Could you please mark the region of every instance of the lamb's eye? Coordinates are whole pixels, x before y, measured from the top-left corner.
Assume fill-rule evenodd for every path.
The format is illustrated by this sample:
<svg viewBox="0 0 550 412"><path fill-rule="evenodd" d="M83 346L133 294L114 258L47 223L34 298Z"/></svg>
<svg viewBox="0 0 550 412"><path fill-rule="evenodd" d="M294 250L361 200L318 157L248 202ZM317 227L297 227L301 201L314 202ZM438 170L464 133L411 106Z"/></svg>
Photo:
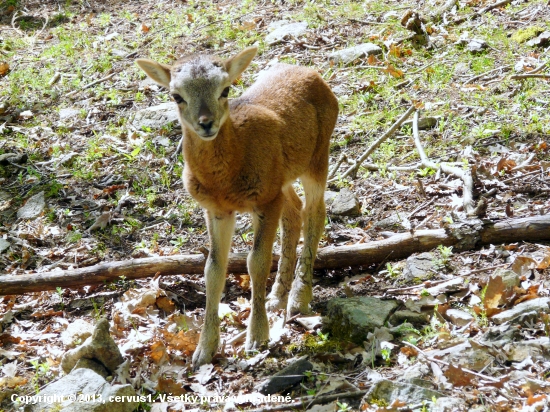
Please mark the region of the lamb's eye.
<svg viewBox="0 0 550 412"><path fill-rule="evenodd" d="M226 98L228 97L230 89L230 87L226 87L222 92L221 97Z"/></svg>
<svg viewBox="0 0 550 412"><path fill-rule="evenodd" d="M172 94L172 97L177 104L180 104L185 102L185 100L178 94Z"/></svg>

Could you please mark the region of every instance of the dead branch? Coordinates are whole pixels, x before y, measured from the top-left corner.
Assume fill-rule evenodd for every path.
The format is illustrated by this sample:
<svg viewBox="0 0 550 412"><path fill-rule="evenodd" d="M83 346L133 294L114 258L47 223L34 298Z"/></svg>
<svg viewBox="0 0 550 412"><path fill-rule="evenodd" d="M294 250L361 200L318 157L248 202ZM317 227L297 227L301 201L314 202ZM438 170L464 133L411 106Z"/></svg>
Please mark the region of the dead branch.
<svg viewBox="0 0 550 412"><path fill-rule="evenodd" d="M355 161L353 165L344 172L340 177L342 179L352 174L356 173L363 161L386 140L395 133L398 129L405 121L416 108L413 106L411 106L385 133L377 140ZM328 181L329 183L334 181L337 179L335 178Z"/></svg>
<svg viewBox="0 0 550 412"><path fill-rule="evenodd" d="M463 182L463 204L465 213L470 216L475 216L476 209L474 205L473 194L473 180L470 169L466 170L462 170L445 163L437 164L429 160L425 153L420 140L418 128L418 112L416 112L413 118L413 134L415 143L421 159L421 165L424 167L428 167L434 169L439 169L446 174L450 174L461 179Z"/></svg>
<svg viewBox="0 0 550 412"><path fill-rule="evenodd" d="M305 397L299 401L287 404L280 405L250 410L250 412L274 412L291 410L308 408L313 405L318 404L322 404L334 401L334 400L350 398L355 398L364 396L368 391L366 390L359 390L355 391L352 391L341 393L325 395L321 396Z"/></svg>
<svg viewBox="0 0 550 412"><path fill-rule="evenodd" d="M452 25L457 25L469 20L473 20L481 16L489 11L506 5L510 3L511 3L512 0L502 0L500 1L495 3L491 5L485 7L478 12L473 13L472 15L456 19L450 22L448 23Z"/></svg>
<svg viewBox="0 0 550 412"><path fill-rule="evenodd" d="M119 72L115 72L107 76L92 82L84 86L79 89L72 91L66 94L65 97L69 97L79 92L87 89L95 85L108 80L114 76Z"/></svg>
<svg viewBox="0 0 550 412"><path fill-rule="evenodd" d="M56 270L48 272L23 275L8 275L0 276L0 295L17 294L54 290L58 287L73 288L113 281L123 276L126 280L150 277L159 272L163 275L192 274L203 273L206 257L201 255L179 255L147 258L105 263L84 268L68 270ZM381 262L388 258L393 259L405 258L414 253L429 251L440 245L449 246L459 245L460 240L443 228L433 230L417 230L412 233L401 233L384 240L347 246L333 247L326 247L319 250L314 269L339 269L351 267L367 266ZM550 215L507 220L495 223L483 222L482 227L476 234L479 240L474 246L525 241L535 241L550 240ZM230 254L228 273L246 273L246 253ZM276 270L279 257L274 254L271 269Z"/></svg>
<svg viewBox="0 0 550 412"><path fill-rule="evenodd" d="M516 75L512 75L510 78L510 79L515 80L520 80L524 79L533 78L550 79L550 74L532 74L528 73L526 74Z"/></svg>

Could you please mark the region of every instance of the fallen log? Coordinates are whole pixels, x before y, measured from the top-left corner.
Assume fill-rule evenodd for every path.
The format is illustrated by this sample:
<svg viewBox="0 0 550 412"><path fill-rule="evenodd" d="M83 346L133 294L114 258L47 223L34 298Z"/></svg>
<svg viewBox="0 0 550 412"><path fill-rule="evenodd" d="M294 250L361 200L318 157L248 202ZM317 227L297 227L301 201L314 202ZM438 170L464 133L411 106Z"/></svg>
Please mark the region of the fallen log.
<svg viewBox="0 0 550 412"><path fill-rule="evenodd" d="M470 226L470 231L466 234L446 229L420 230L410 233L402 233L383 240L341 247L326 247L319 250L314 269L332 269L365 266L382 262L387 259L393 260L407 257L414 253L429 251L440 245L455 246L465 249L483 245L527 241L537 241L550 240L550 215L506 220L494 223L486 221L477 220L475 225ZM53 290L58 287L67 288L74 288L118 280L122 275L126 279L134 279L150 277L158 273L162 275L192 274L203 273L206 258L202 255L174 255L103 263L95 266L69 270L56 270L48 272L22 275L10 275L0 276L0 295L15 294ZM246 273L246 253L230 254L228 273ZM272 270L276 269L279 256L273 255ZM464 243L464 237L470 237L470 240Z"/></svg>

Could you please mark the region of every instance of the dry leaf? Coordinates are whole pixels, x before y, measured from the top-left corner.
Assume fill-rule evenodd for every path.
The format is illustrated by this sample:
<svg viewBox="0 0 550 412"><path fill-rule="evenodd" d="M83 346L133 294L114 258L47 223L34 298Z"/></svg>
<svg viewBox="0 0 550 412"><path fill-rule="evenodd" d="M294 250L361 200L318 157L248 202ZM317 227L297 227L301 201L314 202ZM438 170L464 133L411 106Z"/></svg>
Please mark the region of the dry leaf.
<svg viewBox="0 0 550 412"><path fill-rule="evenodd" d="M160 377L157 384L157 390L162 393L170 394L174 396L178 396L183 395L187 392L183 386L184 385L177 383L174 379Z"/></svg>
<svg viewBox="0 0 550 412"><path fill-rule="evenodd" d="M150 31L150 27L149 27L146 25L142 23L141 27L141 31L144 33L148 33Z"/></svg>
<svg viewBox="0 0 550 412"><path fill-rule="evenodd" d="M410 358L410 357L414 357L418 356L418 352L417 350L413 348L408 346L403 346L405 347L400 348L400 352Z"/></svg>
<svg viewBox="0 0 550 412"><path fill-rule="evenodd" d="M531 273L529 272L537 266L537 262L532 258L528 256L517 256L512 264L511 269L516 273L521 276Z"/></svg>
<svg viewBox="0 0 550 412"><path fill-rule="evenodd" d="M502 280L502 276L494 276L489 279L486 290L485 294L484 305L486 309L491 309L496 308L499 306L501 299L505 292L505 285Z"/></svg>
<svg viewBox="0 0 550 412"><path fill-rule="evenodd" d="M402 78L403 76L403 72L400 70L395 68L393 65L389 64L387 66L383 71L389 74L393 77L398 78Z"/></svg>
<svg viewBox="0 0 550 412"><path fill-rule="evenodd" d="M171 313L175 311L176 307L172 299L169 298L165 296L160 296L162 297L157 298L156 304L158 308L162 310L167 313Z"/></svg>
<svg viewBox="0 0 550 412"><path fill-rule="evenodd" d="M497 171L500 172L503 170L507 172L511 171L513 168L517 166L516 162L513 160L502 157L497 164Z"/></svg>
<svg viewBox="0 0 550 412"><path fill-rule="evenodd" d="M163 342L159 341L155 341L151 346L151 348L148 354L149 356L155 364L159 365L164 364L167 358L168 357L166 348Z"/></svg>
<svg viewBox="0 0 550 412"><path fill-rule="evenodd" d="M451 364L444 375L446 376L451 383L455 386L466 386L471 384L472 376L471 374L468 374L462 370L463 369L459 366L456 367Z"/></svg>
<svg viewBox="0 0 550 412"><path fill-rule="evenodd" d="M0 62L0 76L5 76L8 72L10 68L9 64L5 62Z"/></svg>

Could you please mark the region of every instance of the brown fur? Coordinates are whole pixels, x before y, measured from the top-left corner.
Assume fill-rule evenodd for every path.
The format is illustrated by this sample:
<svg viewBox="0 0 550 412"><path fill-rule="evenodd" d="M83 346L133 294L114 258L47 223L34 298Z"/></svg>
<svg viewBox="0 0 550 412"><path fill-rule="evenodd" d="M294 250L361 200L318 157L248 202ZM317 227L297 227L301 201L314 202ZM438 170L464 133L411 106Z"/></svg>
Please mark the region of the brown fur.
<svg viewBox="0 0 550 412"><path fill-rule="evenodd" d="M324 225L325 209L323 197L328 168L329 142L337 118L338 104L333 93L316 71L303 67L278 64L265 73L240 97L229 103L218 94L245 69L256 52L251 47L225 62L215 57L191 56L180 60L167 73L168 67L148 60L139 60L138 64L155 80L190 101L178 106L184 133L183 149L185 161L184 180L187 190L204 207L211 243L211 249L206 268L207 302L205 322L193 363L197 366L211 361L219 342L217 309L222 290L236 211L253 213L254 245L247 261L252 281L252 310L247 338L247 348L252 349L262 345L268 338L265 292L277 226L282 223L282 256L278 275L268 302L269 309L287 308L288 313L306 312L312 295L311 288L312 266ZM296 262L296 252L302 221L304 225L304 247L295 278L292 283ZM299 178L303 183L306 200L304 209L291 184ZM199 113L212 121L212 129L200 129ZM218 76L215 67L224 66L227 76ZM181 84L172 82L180 74Z"/></svg>

